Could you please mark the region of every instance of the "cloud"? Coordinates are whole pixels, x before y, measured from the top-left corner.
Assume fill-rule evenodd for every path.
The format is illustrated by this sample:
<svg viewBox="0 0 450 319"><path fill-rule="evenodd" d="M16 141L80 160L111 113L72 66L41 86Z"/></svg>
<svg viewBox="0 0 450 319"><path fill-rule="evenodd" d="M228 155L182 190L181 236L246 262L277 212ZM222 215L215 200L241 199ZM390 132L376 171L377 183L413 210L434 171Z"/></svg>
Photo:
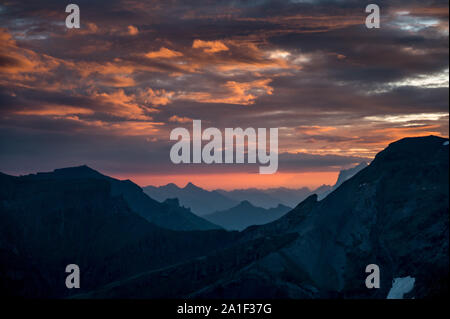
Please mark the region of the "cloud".
<svg viewBox="0 0 450 319"><path fill-rule="evenodd" d="M148 88L148 89L142 92L141 93L140 97L143 101L143 102L152 106L157 106L166 105L170 103L173 98L175 94L174 92L167 91L163 89L159 90L154 90L150 88Z"/></svg>
<svg viewBox="0 0 450 319"><path fill-rule="evenodd" d="M169 122L180 123L188 123L192 122L192 119L187 117L180 117L176 115L174 115L169 118Z"/></svg>
<svg viewBox="0 0 450 319"><path fill-rule="evenodd" d="M37 55L34 51L25 49L25 50L18 47L15 40L14 41L9 32L3 28L0 28L0 72L8 74L29 73L35 73L48 72L52 69L56 68L59 64L59 62L51 57L46 55Z"/></svg>
<svg viewBox="0 0 450 319"><path fill-rule="evenodd" d="M198 118L206 125L222 129L226 127L279 127L281 170L296 172L338 171L341 166L371 158L389 143L402 137L434 134L448 136L448 1L380 1L383 14L382 28L368 31L364 25L365 13L359 1L192 1L188 3L180 1L88 1L82 5L82 29L68 31L63 24L66 14L57 1L45 0L33 3L12 0L0 6L0 130L2 134L0 164L7 169L31 169L45 163L50 168L88 162L115 172L129 171L154 173L199 174L203 172L252 171L253 167L234 167L200 166L194 170L190 167L175 167L167 160L170 146L167 142L171 128ZM30 149L41 149L39 160L26 156Z"/></svg>
<svg viewBox="0 0 450 319"><path fill-rule="evenodd" d="M145 110L136 103L134 95L127 95L123 89L120 89L109 93L104 92L100 93L94 92L90 97L97 103L98 107L97 111L102 112L109 114L113 116L127 119L142 120L152 120L152 117L146 114Z"/></svg>
<svg viewBox="0 0 450 319"><path fill-rule="evenodd" d="M193 42L192 46L195 50L199 48L203 49L203 52L210 53L215 53L223 51L228 51L229 49L225 44L220 41L205 41L197 39Z"/></svg>
<svg viewBox="0 0 450 319"><path fill-rule="evenodd" d="M176 99L185 100L191 100L200 103L223 103L228 104L249 105L254 104L257 97L261 96L265 94L270 95L273 93L273 88L268 84L273 80L269 79L263 79L250 82L244 82L228 81L224 84L223 89L216 93L204 92L199 92L180 94Z"/></svg>
<svg viewBox="0 0 450 319"><path fill-rule="evenodd" d="M63 105L45 105L38 109L30 110L20 110L15 112L15 114L24 115L29 115L50 116L63 116L74 115L89 114L93 114L93 110L83 108Z"/></svg>
<svg viewBox="0 0 450 319"><path fill-rule="evenodd" d="M138 28L132 25L129 25L128 28L128 34L132 36L137 35L139 32Z"/></svg>
<svg viewBox="0 0 450 319"><path fill-rule="evenodd" d="M145 54L146 57L150 59L156 59L160 58L165 59L169 59L182 56L184 55L180 52L179 52L165 48L166 47L162 47L157 51L149 52Z"/></svg>

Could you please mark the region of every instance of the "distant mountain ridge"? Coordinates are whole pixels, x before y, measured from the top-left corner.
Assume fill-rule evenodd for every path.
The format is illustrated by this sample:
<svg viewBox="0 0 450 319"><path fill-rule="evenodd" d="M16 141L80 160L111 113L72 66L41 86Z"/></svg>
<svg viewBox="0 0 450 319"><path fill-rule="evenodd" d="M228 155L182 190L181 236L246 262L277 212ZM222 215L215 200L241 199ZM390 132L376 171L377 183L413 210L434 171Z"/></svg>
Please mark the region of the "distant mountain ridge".
<svg viewBox="0 0 450 319"><path fill-rule="evenodd" d="M144 192L151 197L161 202L169 198L178 198L181 205L189 208L196 214L200 216L221 210L225 210L237 205L239 202L229 198L215 191L208 191L196 186L189 182L185 187L181 188L174 184L171 183L164 186L157 187L153 186L149 186L143 187Z"/></svg>
<svg viewBox="0 0 450 319"><path fill-rule="evenodd" d="M312 194L317 194L320 200L324 198L341 184L359 171L367 166L367 163L360 163L354 167L340 171L337 181L333 186L327 185L323 185L313 190L305 187L294 189L284 187L264 189L251 188L247 189L237 189L228 191L221 189L211 191L205 190L197 186L190 182L185 187L181 188L172 183L162 186L149 186L143 187L144 192L151 197L161 202L169 198L178 198L181 205L189 208L196 214L200 216L211 214L217 211L222 211L227 210L237 205L243 201L248 201L254 206L267 209L274 208L281 204L284 206L294 207L302 201Z"/></svg>
<svg viewBox="0 0 450 319"><path fill-rule="evenodd" d="M229 191L223 190L216 190L221 194L237 201L241 201L248 200L252 205L268 209L276 207L280 204L285 206L294 207L307 197L314 193L322 194L331 190L331 186L323 185L314 190L310 190L309 188L305 187L294 189L284 187L264 189L251 188L249 189L238 189Z"/></svg>
<svg viewBox="0 0 450 319"><path fill-rule="evenodd" d="M243 201L236 206L227 210L216 212L202 217L210 221L215 224L219 225L228 230L242 230L252 225L262 225L274 221L282 216L293 208L280 204L274 208L267 209L253 206L249 201Z"/></svg>

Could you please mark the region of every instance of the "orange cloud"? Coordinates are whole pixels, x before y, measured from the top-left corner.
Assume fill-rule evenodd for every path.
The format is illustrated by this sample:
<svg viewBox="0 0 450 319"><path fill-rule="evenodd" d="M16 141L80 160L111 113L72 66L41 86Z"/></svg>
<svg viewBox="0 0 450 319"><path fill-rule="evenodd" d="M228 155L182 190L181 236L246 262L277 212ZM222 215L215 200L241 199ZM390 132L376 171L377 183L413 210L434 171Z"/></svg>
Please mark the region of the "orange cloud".
<svg viewBox="0 0 450 319"><path fill-rule="evenodd" d="M312 135L321 134L336 130L336 127L326 126L298 126L296 130L298 133L308 135Z"/></svg>
<svg viewBox="0 0 450 319"><path fill-rule="evenodd" d="M112 93L94 93L91 97L102 105L103 105L103 109L99 110L101 112L128 119L141 120L152 120L152 118L144 113L144 109L139 106L135 101L135 96L126 94L122 88Z"/></svg>
<svg viewBox="0 0 450 319"><path fill-rule="evenodd" d="M103 64L94 62L79 62L75 64L70 62L65 62L65 66L75 69L84 77L86 77L92 74L96 74L96 73L104 75L111 74L122 75L129 75L133 73L137 66L126 63L119 59L117 59L113 62L107 62Z"/></svg>
<svg viewBox="0 0 450 319"><path fill-rule="evenodd" d="M187 117L180 117L176 115L174 115L169 118L169 122L183 123L187 123L192 122L192 119Z"/></svg>
<svg viewBox="0 0 450 319"><path fill-rule="evenodd" d="M205 53L215 53L223 51L228 51L229 49L225 44L220 41L204 41L196 39L193 43L192 47L195 49L200 48L202 48Z"/></svg>
<svg viewBox="0 0 450 319"><path fill-rule="evenodd" d="M46 55L39 55L31 50L19 48L14 40L6 30L7 29L0 28L0 72L9 74L28 73L42 73L47 72L59 65L58 60Z"/></svg>
<svg viewBox="0 0 450 319"><path fill-rule="evenodd" d="M184 55L180 52L179 52L165 48L166 47L161 47L159 51L154 51L146 53L145 55L147 58L154 59L160 58L169 59L182 56Z"/></svg>
<svg viewBox="0 0 450 319"><path fill-rule="evenodd" d="M154 90L150 88L145 91L145 92L141 93L141 98L146 104L150 104L154 106L166 105L170 103L174 95L174 92L167 91L163 89L161 90Z"/></svg>
<svg viewBox="0 0 450 319"><path fill-rule="evenodd" d="M271 95L273 92L273 88L269 86L271 79L262 79L249 82L245 82L227 81L224 87L224 92L211 93L209 92L203 92L183 93L178 96L178 99L187 100L191 100L200 103L223 103L230 104L249 105L253 104L258 97L266 94Z"/></svg>
<svg viewBox="0 0 450 319"><path fill-rule="evenodd" d="M138 34L139 32L138 28L132 25L129 25L127 29L128 29L128 34L133 36Z"/></svg>
<svg viewBox="0 0 450 319"><path fill-rule="evenodd" d="M113 75L112 77L107 78L103 80L101 80L101 83L106 86L115 87L128 87L135 86L136 84L133 78L126 76L117 75Z"/></svg>
<svg viewBox="0 0 450 319"><path fill-rule="evenodd" d="M72 115L87 114L91 114L95 113L92 110L83 108L63 105L46 105L38 109L30 110L23 110L14 112L15 114L22 115L28 115L49 116L61 116Z"/></svg>

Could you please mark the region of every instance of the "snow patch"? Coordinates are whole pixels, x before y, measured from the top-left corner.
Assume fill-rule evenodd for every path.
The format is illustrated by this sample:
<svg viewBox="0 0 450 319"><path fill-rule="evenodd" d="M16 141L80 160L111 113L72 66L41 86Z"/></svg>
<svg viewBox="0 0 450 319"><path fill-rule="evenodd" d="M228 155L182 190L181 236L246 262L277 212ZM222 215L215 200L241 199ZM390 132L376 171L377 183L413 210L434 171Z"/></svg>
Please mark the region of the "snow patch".
<svg viewBox="0 0 450 319"><path fill-rule="evenodd" d="M448 146L449 145L449 141L445 141L443 144L443 146Z"/></svg>
<svg viewBox="0 0 450 319"><path fill-rule="evenodd" d="M414 287L415 279L414 277L406 276L408 277L404 277L394 278L394 279L392 283L392 287L389 292L387 296L387 299L403 299L404 294L409 293Z"/></svg>

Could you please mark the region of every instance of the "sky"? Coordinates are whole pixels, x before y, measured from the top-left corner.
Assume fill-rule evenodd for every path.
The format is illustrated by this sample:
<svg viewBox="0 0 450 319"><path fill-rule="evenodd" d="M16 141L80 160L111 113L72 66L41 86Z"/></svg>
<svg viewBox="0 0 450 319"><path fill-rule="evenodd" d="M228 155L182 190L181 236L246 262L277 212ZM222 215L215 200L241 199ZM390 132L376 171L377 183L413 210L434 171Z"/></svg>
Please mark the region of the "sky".
<svg viewBox="0 0 450 319"><path fill-rule="evenodd" d="M223 188L314 187L335 182L340 169L347 168L363 161L370 162L376 154L390 143L403 137L432 135L449 136L449 1L374 1L381 9L380 29L368 29L365 25L367 2L361 1L326 0L184 1L176 0L154 1L115 0L101 1L73 1L80 7L81 29L68 29L65 25L65 2L60 0L24 1L7 0L0 3L0 172L19 175L85 164L105 174L122 179L130 179L140 185L162 185L173 182L183 187L189 181L206 189ZM192 129L192 119L201 120L203 128L279 128L279 166L277 174L258 175L258 164L173 164L168 154L174 142L169 139L171 130L177 127Z"/></svg>

